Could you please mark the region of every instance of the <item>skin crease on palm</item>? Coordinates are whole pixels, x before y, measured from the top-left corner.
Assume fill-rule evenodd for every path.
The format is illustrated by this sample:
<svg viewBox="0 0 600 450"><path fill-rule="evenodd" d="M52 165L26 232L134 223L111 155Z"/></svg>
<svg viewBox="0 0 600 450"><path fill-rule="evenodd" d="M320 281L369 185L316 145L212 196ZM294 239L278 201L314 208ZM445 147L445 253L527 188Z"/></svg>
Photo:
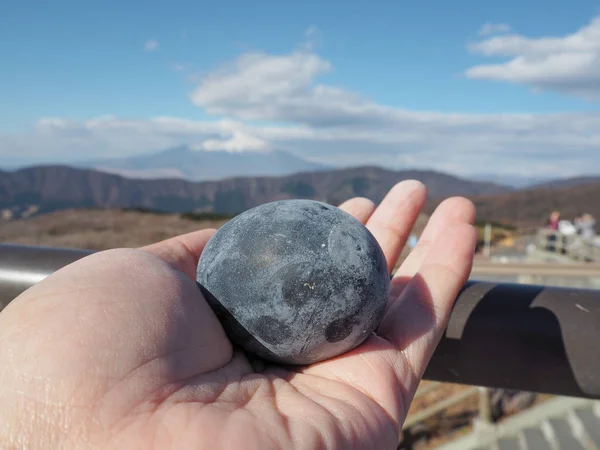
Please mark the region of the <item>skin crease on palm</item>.
<svg viewBox="0 0 600 450"><path fill-rule="evenodd" d="M449 198L437 208L418 244L394 276L387 312L376 334L351 352L308 367L275 367L251 360L232 346L194 281L199 254L215 230L203 230L138 249L116 249L93 254L56 272L15 299L0 314L0 437L1 448L36 449L395 449L403 420L426 366L446 324L452 303L470 273L476 239L473 205L464 198ZM340 206L365 224L381 244L391 270L425 201L426 189L419 181L404 181L395 186L377 208L369 200L356 198Z"/></svg>

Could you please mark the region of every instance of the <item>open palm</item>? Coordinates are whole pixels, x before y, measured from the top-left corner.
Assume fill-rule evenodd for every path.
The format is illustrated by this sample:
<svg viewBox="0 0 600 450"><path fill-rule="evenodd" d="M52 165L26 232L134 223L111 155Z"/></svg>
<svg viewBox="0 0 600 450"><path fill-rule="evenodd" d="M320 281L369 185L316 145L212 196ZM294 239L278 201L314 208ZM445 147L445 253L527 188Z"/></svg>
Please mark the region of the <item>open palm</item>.
<svg viewBox="0 0 600 450"><path fill-rule="evenodd" d="M15 448L214 449L353 449L393 449L397 445L400 428L418 384L447 321L453 301L470 272L476 236L473 228L474 208L466 199L454 198L443 202L432 216L418 244L394 276L386 317L376 333L357 349L336 358L306 367L282 368L251 359L232 345L195 284L195 270L201 251L214 231L200 231L139 249L120 249L96 253L60 270L20 296L0 314L0 363L4 369L0 374L0 440ZM377 208L365 199L352 199L341 206L364 223L380 242L391 270L427 197L422 184L408 180L395 186Z"/></svg>

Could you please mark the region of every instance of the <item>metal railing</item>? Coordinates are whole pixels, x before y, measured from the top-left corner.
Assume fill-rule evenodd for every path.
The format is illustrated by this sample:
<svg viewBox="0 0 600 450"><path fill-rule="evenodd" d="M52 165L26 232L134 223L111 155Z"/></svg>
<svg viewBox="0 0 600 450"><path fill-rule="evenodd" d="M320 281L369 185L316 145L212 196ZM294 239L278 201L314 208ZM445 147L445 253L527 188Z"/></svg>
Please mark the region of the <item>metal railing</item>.
<svg viewBox="0 0 600 450"><path fill-rule="evenodd" d="M0 309L4 308L8 303L22 292L64 266L92 253L92 251L45 247L0 244Z"/></svg>
<svg viewBox="0 0 600 450"><path fill-rule="evenodd" d="M489 397L487 389L474 386L472 386L442 399L423 409L413 414L409 414L403 425L403 429L408 429L415 425L432 417L477 395L480 395L480 406L478 410L481 419L487 422L490 422L489 409L482 405L489 405ZM436 384L426 388L426 392L422 392L416 391L415 400L437 389L441 388L442 384ZM431 388L430 392L427 388Z"/></svg>
<svg viewBox="0 0 600 450"><path fill-rule="evenodd" d="M423 407L414 411L410 410L406 419L403 424L400 435L399 448L407 449L420 448L420 445L427 444L435 436L440 436L455 433L464 434L466 430L477 430L486 429L494 425L495 421L503 416L502 405L497 405L500 416L494 416L492 410L492 390L484 387L474 386L464 387L449 396L440 391L448 385L438 382L425 382L420 386L415 394L413 401L424 403ZM426 401L431 393L435 396L430 402ZM475 406L473 400L477 400ZM502 401L501 397L496 399Z"/></svg>
<svg viewBox="0 0 600 450"><path fill-rule="evenodd" d="M491 282L469 281L458 295L450 317L448 326L425 372L425 379L430 380L493 388L501 388L549 394L600 399L600 291ZM0 306L4 306L20 293L56 270L92 252L86 251L6 245L0 245Z"/></svg>
<svg viewBox="0 0 600 450"><path fill-rule="evenodd" d="M595 243L593 239L588 239L576 234L566 235L558 231L547 229L539 229L536 235L535 245L539 250L566 257L575 261L588 262L600 262L600 249Z"/></svg>

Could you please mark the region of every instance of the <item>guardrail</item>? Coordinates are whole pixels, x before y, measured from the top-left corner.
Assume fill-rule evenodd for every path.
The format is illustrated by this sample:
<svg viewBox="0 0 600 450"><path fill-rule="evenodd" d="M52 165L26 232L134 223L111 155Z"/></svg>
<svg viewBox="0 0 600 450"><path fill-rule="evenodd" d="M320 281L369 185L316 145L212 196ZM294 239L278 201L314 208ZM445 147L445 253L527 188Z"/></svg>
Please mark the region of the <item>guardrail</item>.
<svg viewBox="0 0 600 450"><path fill-rule="evenodd" d="M491 419L489 405L489 398L487 389L473 386L445 398L413 414L409 414L403 425L403 429L408 429L415 425L432 417L477 395L480 395L480 401L479 414L482 420L489 422ZM417 392L414 399L416 399L430 392L422 393ZM438 389L442 386L438 384L431 387L431 391Z"/></svg>
<svg viewBox="0 0 600 450"><path fill-rule="evenodd" d="M600 291L590 290L475 281L469 281L463 288L457 298L446 330L425 372L425 379L430 380L493 388L501 388L568 396L600 399L600 350L597 344L600 340ZM6 245L0 245L0 302L3 307L21 292L63 266L88 255L89 251Z"/></svg>
<svg viewBox="0 0 600 450"><path fill-rule="evenodd" d="M596 262L600 261L600 248L594 244L593 239L588 239L576 234L566 235L558 231L547 229L541 229L537 231L535 244L538 249L544 251L567 257L575 261L590 262Z"/></svg>
<svg viewBox="0 0 600 450"><path fill-rule="evenodd" d="M430 446L430 440L448 433L456 433L463 436L467 430L484 430L494 426L497 420L529 407L535 401L535 397L529 396L516 405L504 404L503 400L506 394L510 397L526 393L508 393L501 390L496 391L483 387L475 386L465 387L452 394L440 397L439 393L429 405L414 412L410 410L401 430L399 449L410 449L419 448L423 445ZM436 382L425 382L418 388L413 401L426 400L429 394L434 394L448 385L444 383ZM478 397L477 406L473 406L473 400ZM457 409L460 404L464 406Z"/></svg>

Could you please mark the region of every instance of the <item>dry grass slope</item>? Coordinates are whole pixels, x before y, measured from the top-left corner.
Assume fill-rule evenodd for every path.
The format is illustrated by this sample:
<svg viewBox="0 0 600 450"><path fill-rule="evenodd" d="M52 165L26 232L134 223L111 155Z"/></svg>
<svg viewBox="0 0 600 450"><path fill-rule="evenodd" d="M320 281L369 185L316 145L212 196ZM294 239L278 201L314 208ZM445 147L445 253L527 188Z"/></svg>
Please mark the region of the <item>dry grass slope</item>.
<svg viewBox="0 0 600 450"><path fill-rule="evenodd" d="M220 227L224 221L197 221L183 218L178 214L156 214L131 211L93 209L95 210L67 210L14 221L0 222L0 242L33 245L101 250L122 247L137 247L160 241L167 238L202 229Z"/></svg>
<svg viewBox="0 0 600 450"><path fill-rule="evenodd" d="M18 220L0 222L0 243L9 243L98 250L122 247L137 247L160 241L167 238L206 228L218 228L226 222L222 220L192 220L179 214L161 214L113 209L93 209L87 210L76 209L55 212ZM414 233L420 235L428 220L427 216L421 214L414 228ZM405 248L401 256L400 261L408 254L409 249Z"/></svg>

